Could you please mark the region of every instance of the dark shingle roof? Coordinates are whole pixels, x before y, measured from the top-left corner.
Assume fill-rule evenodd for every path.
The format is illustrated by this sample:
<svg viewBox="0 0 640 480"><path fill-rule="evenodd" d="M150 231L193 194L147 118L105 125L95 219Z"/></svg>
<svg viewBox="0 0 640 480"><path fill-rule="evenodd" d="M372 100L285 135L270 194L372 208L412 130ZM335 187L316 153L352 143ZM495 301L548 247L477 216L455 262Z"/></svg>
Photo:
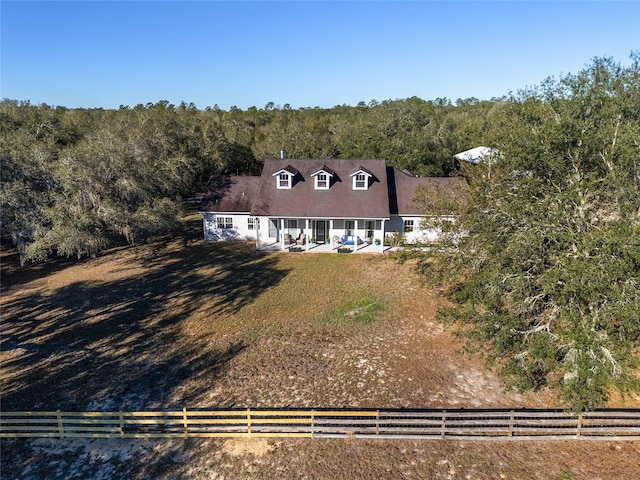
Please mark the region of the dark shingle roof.
<svg viewBox="0 0 640 480"><path fill-rule="evenodd" d="M459 177L416 177L394 168L388 167L390 184L389 193L391 214L406 215L417 215L424 214L422 205L414 201L414 197L418 188L421 187L425 189L427 196L431 196L437 199L453 200L464 192L466 185L465 181Z"/></svg>
<svg viewBox="0 0 640 480"><path fill-rule="evenodd" d="M269 159L264 162L263 170L251 214L259 216L311 217L322 218L389 218L389 202L385 161L381 159L369 160L327 159ZM272 174L289 166L294 168L300 173L296 177L291 189L277 189ZM365 167L372 176L368 190L353 190L350 174ZM335 171L328 190L316 190L311 174L321 170Z"/></svg>
<svg viewBox="0 0 640 480"><path fill-rule="evenodd" d="M452 177L417 177L385 165L384 160L306 159L272 159L264 161L262 176L211 176L199 210L205 212L250 213L256 216L269 216L327 218L387 218L391 215L423 215L422 206L413 200L419 186L425 189L427 195L439 199L454 199L463 193L466 185L463 179ZM277 189L273 174L284 169L297 172L291 189ZM361 169L372 175L368 190L353 190L351 175ZM312 174L322 170L333 174L329 190L316 190Z"/></svg>
<svg viewBox="0 0 640 480"><path fill-rule="evenodd" d="M260 179L258 176L223 176L217 175L211 177L209 181L200 207L200 211L207 212L250 212L251 208Z"/></svg>

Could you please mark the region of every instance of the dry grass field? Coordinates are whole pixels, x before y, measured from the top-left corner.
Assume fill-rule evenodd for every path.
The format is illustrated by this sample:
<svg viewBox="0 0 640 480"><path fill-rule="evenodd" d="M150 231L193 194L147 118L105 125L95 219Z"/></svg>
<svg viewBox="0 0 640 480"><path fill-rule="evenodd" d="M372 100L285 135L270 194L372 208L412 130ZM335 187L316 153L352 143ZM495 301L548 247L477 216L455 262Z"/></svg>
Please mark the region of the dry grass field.
<svg viewBox="0 0 640 480"><path fill-rule="evenodd" d="M78 261L58 260L19 269L14 253L2 251L0 382L2 410L121 410L238 407L469 408L556 407L551 391L525 395L504 391L494 375L483 370L481 359L463 355L450 330L437 321L434 313L444 300L420 283L410 264L398 264L387 256L358 254L256 253L249 244L202 244L197 219L191 220L184 235L113 250L97 258ZM1 478L93 478L164 479L303 478L592 479L640 478L640 442L476 442L324 440L37 440L3 440ZM638 408L640 398L615 401L616 406Z"/></svg>

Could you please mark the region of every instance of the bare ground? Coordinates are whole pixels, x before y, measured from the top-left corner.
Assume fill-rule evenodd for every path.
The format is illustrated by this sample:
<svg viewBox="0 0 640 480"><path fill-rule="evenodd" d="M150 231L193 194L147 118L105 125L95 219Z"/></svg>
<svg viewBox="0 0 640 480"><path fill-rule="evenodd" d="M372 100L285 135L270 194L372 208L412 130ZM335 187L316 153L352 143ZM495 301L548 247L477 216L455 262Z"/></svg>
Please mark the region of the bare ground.
<svg viewBox="0 0 640 480"><path fill-rule="evenodd" d="M265 407L461 408L540 407L559 406L550 390L524 395L504 390L495 375L484 370L481 359L460 354L460 347L450 330L436 320L435 313L444 300L421 284L410 266L376 255L287 254L275 253L256 255L247 244L202 245L195 233L191 238L163 239L147 244L112 251L102 257L78 262L58 261L17 269L15 255L3 250L1 349L2 408L6 410L122 410L166 408ZM467 442L324 440L188 440L184 441L62 440L39 439L2 441L2 478L410 478L622 478L640 478L640 444L578 441L546 442ZM611 406L640 407L640 398L614 399ZM360 314L373 304L376 308L369 316Z"/></svg>

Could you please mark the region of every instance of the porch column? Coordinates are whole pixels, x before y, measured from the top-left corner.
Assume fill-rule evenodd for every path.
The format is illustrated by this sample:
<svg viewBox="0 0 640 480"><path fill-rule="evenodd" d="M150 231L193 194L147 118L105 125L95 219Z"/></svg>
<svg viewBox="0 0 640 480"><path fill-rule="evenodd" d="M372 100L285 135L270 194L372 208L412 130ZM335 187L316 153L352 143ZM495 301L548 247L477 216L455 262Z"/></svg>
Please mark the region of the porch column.
<svg viewBox="0 0 640 480"><path fill-rule="evenodd" d="M282 218L279 219L280 227L280 234L281 246L281 250L285 250L285 240L284 223L284 219Z"/></svg>
<svg viewBox="0 0 640 480"><path fill-rule="evenodd" d="M381 222L381 236L380 249L380 253L384 253L385 232L385 219L382 219Z"/></svg>
<svg viewBox="0 0 640 480"><path fill-rule="evenodd" d="M260 220L258 217L254 217L254 224L256 240L255 245L256 243L256 250L260 249L259 248L259 236L260 224Z"/></svg>
<svg viewBox="0 0 640 480"><path fill-rule="evenodd" d="M305 220L305 227L304 231L305 235L305 250L308 251L309 249L310 240L311 236L309 234L309 220L307 217Z"/></svg>
<svg viewBox="0 0 640 480"><path fill-rule="evenodd" d="M354 219L354 240L353 251L354 253L357 252L358 246L358 219Z"/></svg>
<svg viewBox="0 0 640 480"><path fill-rule="evenodd" d="M333 245L333 236L332 238L333 232L333 219L330 219L329 222L329 229L328 233L330 249L333 250L334 246Z"/></svg>

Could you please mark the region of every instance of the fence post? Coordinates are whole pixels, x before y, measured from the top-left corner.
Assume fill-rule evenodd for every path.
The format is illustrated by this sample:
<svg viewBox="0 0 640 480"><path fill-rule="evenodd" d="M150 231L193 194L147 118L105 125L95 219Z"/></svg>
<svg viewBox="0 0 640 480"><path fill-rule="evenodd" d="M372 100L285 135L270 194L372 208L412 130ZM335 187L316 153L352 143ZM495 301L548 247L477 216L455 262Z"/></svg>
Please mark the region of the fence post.
<svg viewBox="0 0 640 480"><path fill-rule="evenodd" d="M513 437L514 419L514 410L511 410L510 413L509 433L510 438L512 435Z"/></svg>
<svg viewBox="0 0 640 480"><path fill-rule="evenodd" d="M376 434L380 435L379 426L379 420L380 416L379 414L379 410L376 410Z"/></svg>
<svg viewBox="0 0 640 480"><path fill-rule="evenodd" d="M576 436L580 438L581 430L583 415L581 414L578 415L577 424L577 429Z"/></svg>
<svg viewBox="0 0 640 480"><path fill-rule="evenodd" d="M64 438L64 429L61 412L58 408L57 413L58 427L59 431L59 435L61 439Z"/></svg>
<svg viewBox="0 0 640 480"><path fill-rule="evenodd" d="M315 432L315 421L314 410L311 410L311 433L312 437L314 436Z"/></svg>
<svg viewBox="0 0 640 480"><path fill-rule="evenodd" d="M187 411L186 407L183 407L183 418L184 434L184 438L188 438L188 428Z"/></svg>
<svg viewBox="0 0 640 480"><path fill-rule="evenodd" d="M442 414L442 418L441 437L444 438L445 438L446 414L446 410L443 410Z"/></svg>
<svg viewBox="0 0 640 480"><path fill-rule="evenodd" d="M250 408L247 408L247 432L250 436L251 434L251 417Z"/></svg>
<svg viewBox="0 0 640 480"><path fill-rule="evenodd" d="M120 436L123 437L124 437L124 424L123 413L120 409L119 414L119 418Z"/></svg>

